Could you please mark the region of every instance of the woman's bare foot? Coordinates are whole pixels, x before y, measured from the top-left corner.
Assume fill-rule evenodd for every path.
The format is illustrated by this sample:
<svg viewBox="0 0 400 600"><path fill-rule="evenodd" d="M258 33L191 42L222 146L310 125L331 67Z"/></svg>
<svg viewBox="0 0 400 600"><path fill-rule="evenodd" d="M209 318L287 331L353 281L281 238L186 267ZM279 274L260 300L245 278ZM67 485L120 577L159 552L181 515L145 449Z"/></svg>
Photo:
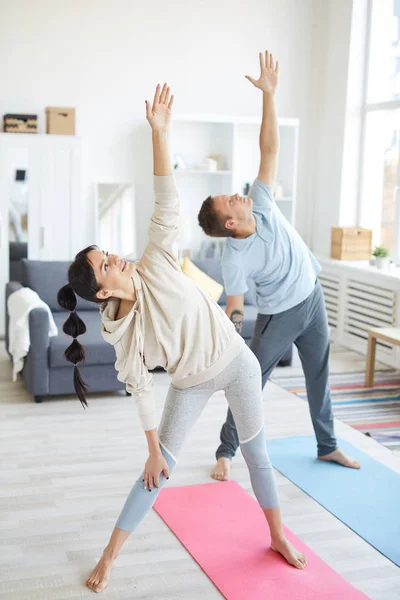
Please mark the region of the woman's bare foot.
<svg viewBox="0 0 400 600"><path fill-rule="evenodd" d="M294 548L294 546L285 538L279 538L271 542L271 549L281 554L286 560L289 564L299 569L304 569L308 562L307 557L302 553Z"/></svg>
<svg viewBox="0 0 400 600"><path fill-rule="evenodd" d="M220 457L217 461L216 465L211 473L211 477L215 479L221 481L227 481L229 478L230 470L232 465L232 461L225 457Z"/></svg>
<svg viewBox="0 0 400 600"><path fill-rule="evenodd" d="M321 460L331 462L335 462L345 467L356 469L360 469L360 463L354 459L348 456L340 449L336 449L336 450L326 455L317 457Z"/></svg>
<svg viewBox="0 0 400 600"><path fill-rule="evenodd" d="M109 581L109 577L114 563L114 561L103 554L103 555L94 569L85 582L85 585L95 592L98 593L102 592L107 586Z"/></svg>

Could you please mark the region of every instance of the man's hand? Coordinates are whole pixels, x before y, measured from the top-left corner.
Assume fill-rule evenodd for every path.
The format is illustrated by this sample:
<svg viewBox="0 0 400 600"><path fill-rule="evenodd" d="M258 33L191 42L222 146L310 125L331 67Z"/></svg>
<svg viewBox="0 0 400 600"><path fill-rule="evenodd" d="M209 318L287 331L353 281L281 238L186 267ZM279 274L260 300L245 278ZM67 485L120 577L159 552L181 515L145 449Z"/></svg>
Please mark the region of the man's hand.
<svg viewBox="0 0 400 600"><path fill-rule="evenodd" d="M231 314L230 318L234 325L237 333L241 334L243 323L243 311L239 310L234 310Z"/></svg>
<svg viewBox="0 0 400 600"><path fill-rule="evenodd" d="M148 459L145 465L144 474L144 489L149 489L150 491L155 487L159 488L159 477L162 472L167 479L169 478L169 470L168 465L165 459L162 454L150 454Z"/></svg>
<svg viewBox="0 0 400 600"><path fill-rule="evenodd" d="M258 81L247 75L245 77L256 87L267 93L275 93L278 81L278 75L279 65L277 60L275 66L272 54L267 51L264 53L259 53L260 65L260 76Z"/></svg>
<svg viewBox="0 0 400 600"><path fill-rule="evenodd" d="M152 106L146 99L146 117L153 131L167 131L168 129L171 117L174 98L173 94L170 97L170 89L165 82L161 91L160 84L157 85Z"/></svg>

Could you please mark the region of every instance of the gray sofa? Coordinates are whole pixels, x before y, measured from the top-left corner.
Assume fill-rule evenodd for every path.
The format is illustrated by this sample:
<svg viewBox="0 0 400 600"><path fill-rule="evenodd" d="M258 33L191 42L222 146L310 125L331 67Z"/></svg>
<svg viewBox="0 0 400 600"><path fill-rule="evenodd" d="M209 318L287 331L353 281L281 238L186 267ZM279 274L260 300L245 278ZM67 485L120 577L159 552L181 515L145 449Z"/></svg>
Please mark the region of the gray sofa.
<svg viewBox="0 0 400 600"><path fill-rule="evenodd" d="M11 293L24 286L29 287L38 293L42 300L49 305L58 329L58 336L49 338L48 333L49 324L47 311L43 309L35 309L30 312L29 323L31 348L25 360L22 377L27 389L34 397L36 402L41 402L45 396L74 393L73 380L73 367L64 357L64 352L73 339L62 332L62 327L69 313L58 306L57 299L58 290L67 282L68 262L34 261L23 259L21 263L21 283L9 282L6 287L6 307L8 297ZM101 338L99 305L78 299L77 309L88 330L81 339L86 351L86 361L80 368L82 376L89 386L88 393L120 390L125 389L125 385L118 381L114 366L116 358L114 349ZM8 315L6 315L6 347L8 352Z"/></svg>
<svg viewBox="0 0 400 600"><path fill-rule="evenodd" d="M27 242L9 242L9 276L11 281L21 282L22 274L21 263L22 259L27 258Z"/></svg>
<svg viewBox="0 0 400 600"><path fill-rule="evenodd" d="M68 262L35 261L21 259L21 283L12 281L6 285L6 307L8 297L11 293L24 286L29 287L38 293L41 299L49 306L58 329L58 336L48 338L49 325L47 312L43 309L35 309L30 312L29 321L31 348L25 360L22 377L27 388L37 402L41 402L45 396L74 393L72 365L64 357L64 352L73 339L62 332L62 327L69 314L57 304L57 292L67 281ZM80 340L86 349L86 359L84 364L80 366L82 376L89 386L88 392L105 392L125 389L125 385L118 381L114 365L116 359L113 347L105 342L101 336L99 306L78 298L77 310L88 330ZM257 313L255 287L253 282L248 281L249 289L245 296L245 307L242 334L247 343L250 341ZM213 259L193 260L197 267L222 284L222 272L219 260ZM279 364L291 364L291 348ZM226 302L225 291L218 302L224 309ZM6 348L8 352L8 317L6 313Z"/></svg>

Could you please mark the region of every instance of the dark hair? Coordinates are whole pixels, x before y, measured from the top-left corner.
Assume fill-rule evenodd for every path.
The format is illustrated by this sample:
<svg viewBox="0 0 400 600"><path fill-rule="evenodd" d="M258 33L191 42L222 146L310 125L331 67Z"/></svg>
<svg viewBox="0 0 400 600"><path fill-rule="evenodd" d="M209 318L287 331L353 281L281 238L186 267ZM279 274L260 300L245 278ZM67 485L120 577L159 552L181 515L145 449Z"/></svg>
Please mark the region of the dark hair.
<svg viewBox="0 0 400 600"><path fill-rule="evenodd" d="M198 215L198 221L200 226L206 234L206 235L214 237L233 237L234 232L225 227L226 217L221 217L215 209L212 196L209 196L203 203Z"/></svg>
<svg viewBox="0 0 400 600"><path fill-rule="evenodd" d="M77 298L76 294L86 300L97 303L104 302L95 296L101 288L97 283L93 268L87 256L88 252L99 249L93 245L86 248L77 254L73 262L68 269L68 284L62 287L59 291L57 296L57 300L60 306L65 309L70 311L70 314L63 326L63 331L74 338L71 344L65 351L64 355L67 360L74 364L74 388L83 407L88 406L86 399L86 395L88 387L80 375L77 363L84 362L85 358L85 348L78 342L77 337L86 333L86 327L84 323L76 313Z"/></svg>

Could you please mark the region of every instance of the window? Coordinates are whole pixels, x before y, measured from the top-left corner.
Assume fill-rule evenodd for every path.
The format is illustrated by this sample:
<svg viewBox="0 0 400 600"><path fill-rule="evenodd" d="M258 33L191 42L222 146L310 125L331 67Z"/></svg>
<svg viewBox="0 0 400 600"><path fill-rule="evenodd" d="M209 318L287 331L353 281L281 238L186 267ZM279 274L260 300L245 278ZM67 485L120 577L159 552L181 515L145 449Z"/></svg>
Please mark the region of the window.
<svg viewBox="0 0 400 600"><path fill-rule="evenodd" d="M388 248L394 261L400 262L400 163L399 159L400 147L400 0L370 0L370 10L368 44L366 55L366 67L367 79L365 104L360 205L360 224L373 229L373 243Z"/></svg>

